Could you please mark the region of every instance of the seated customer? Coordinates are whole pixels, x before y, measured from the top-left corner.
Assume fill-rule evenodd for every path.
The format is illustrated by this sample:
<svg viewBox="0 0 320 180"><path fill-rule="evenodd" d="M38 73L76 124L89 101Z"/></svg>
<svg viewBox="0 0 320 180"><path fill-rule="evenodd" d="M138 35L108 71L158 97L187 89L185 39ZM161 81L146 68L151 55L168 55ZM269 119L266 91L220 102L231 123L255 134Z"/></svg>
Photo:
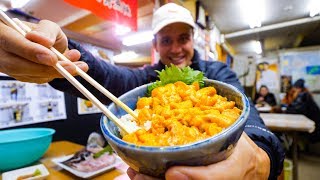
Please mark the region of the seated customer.
<svg viewBox="0 0 320 180"><path fill-rule="evenodd" d="M293 114L302 114L306 116L315 122L316 128L313 133L310 134L309 140L312 142L316 142L320 141L320 120L319 113L320 115L320 110L313 98L312 95L305 86L305 81L302 79L298 79L293 85L293 99L291 103L287 106L286 113Z"/></svg>
<svg viewBox="0 0 320 180"><path fill-rule="evenodd" d="M263 106L267 104L267 105L271 106L275 106L276 104L276 100L274 94L269 92L269 90L267 86L263 85L262 85L259 90L259 91L256 95L254 99L254 103L258 105L259 106Z"/></svg>

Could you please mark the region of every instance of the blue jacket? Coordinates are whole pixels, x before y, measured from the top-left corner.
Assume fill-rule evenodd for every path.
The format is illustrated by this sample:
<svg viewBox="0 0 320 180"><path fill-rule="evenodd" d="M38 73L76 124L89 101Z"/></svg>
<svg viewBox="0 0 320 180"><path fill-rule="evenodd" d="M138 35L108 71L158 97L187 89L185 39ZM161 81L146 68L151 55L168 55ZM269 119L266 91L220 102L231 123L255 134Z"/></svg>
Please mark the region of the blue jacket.
<svg viewBox="0 0 320 180"><path fill-rule="evenodd" d="M161 62L156 65L133 69L112 65L102 60L96 58L91 54L85 50L78 44L72 41L69 41L69 49L78 49L81 53L81 60L85 62L89 65L89 69L88 74L112 93L116 96L119 96L136 87L147 83L156 81L158 78L155 70L162 70L165 66ZM254 106L251 104L251 110L245 127L245 131L250 138L261 148L268 154L271 164L270 174L269 179L275 179L281 172L285 155L282 147L277 137L267 129ZM237 78L236 74L232 71L223 63L215 61L201 61L198 54L195 50L195 54L192 60L191 68L202 71L207 78L225 82L237 87L240 91L245 92ZM76 96L82 97L84 96L65 79L56 79L49 83L52 86L57 89ZM82 84L99 99L102 103L109 104L111 101L87 82L80 77L76 77L80 82Z"/></svg>

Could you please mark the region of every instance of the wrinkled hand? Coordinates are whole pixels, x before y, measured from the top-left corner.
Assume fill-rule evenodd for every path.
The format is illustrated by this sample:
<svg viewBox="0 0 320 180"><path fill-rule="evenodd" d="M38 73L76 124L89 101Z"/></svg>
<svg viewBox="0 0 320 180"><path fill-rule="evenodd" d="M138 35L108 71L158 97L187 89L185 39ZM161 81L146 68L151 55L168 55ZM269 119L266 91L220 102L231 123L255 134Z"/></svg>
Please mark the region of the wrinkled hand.
<svg viewBox="0 0 320 180"><path fill-rule="evenodd" d="M237 179L268 179L270 168L270 160L266 152L260 148L244 133L243 133L236 146L233 153L226 160L213 164L206 166L191 167L185 166L178 166L172 167L167 171L165 175L166 179L171 180L202 179ZM140 174L129 168L127 172L129 176L132 180L150 180L157 179L152 177Z"/></svg>
<svg viewBox="0 0 320 180"><path fill-rule="evenodd" d="M0 72L4 73L20 81L26 82L43 83L49 82L55 78L60 78L62 77L52 66L59 62L67 71L73 75L76 75L75 65L85 71L89 70L86 63L78 61L80 57L79 51L75 50L67 50L67 39L65 35L57 24L46 20L42 20L37 24L26 23L33 30L24 37L15 30L7 26L0 21ZM59 61L56 55L47 48L54 47L60 52L64 54L67 58L74 62L69 62Z"/></svg>

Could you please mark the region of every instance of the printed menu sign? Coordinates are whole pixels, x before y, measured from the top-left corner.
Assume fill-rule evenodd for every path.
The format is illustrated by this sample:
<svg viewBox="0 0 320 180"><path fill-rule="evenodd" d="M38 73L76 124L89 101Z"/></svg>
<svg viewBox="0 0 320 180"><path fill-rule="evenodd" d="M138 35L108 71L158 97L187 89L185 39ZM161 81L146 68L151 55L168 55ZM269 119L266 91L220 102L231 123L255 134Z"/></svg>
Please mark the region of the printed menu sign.
<svg viewBox="0 0 320 180"><path fill-rule="evenodd" d="M4 80L0 82L0 129L5 128L48 121L66 119L66 113L64 95L63 93L54 89L48 84L41 84L27 83L11 80Z"/></svg>
<svg viewBox="0 0 320 180"><path fill-rule="evenodd" d="M77 102L78 112L79 115L90 114L101 113L101 110L97 107L90 101L85 99L79 98L77 98Z"/></svg>

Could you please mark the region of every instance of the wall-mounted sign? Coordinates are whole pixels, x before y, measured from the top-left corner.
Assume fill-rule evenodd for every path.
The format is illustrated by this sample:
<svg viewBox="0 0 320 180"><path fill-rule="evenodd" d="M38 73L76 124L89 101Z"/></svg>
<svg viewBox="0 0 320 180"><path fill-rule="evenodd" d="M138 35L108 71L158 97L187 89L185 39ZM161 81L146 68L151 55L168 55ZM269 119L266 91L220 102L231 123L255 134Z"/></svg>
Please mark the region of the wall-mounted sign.
<svg viewBox="0 0 320 180"><path fill-rule="evenodd" d="M306 73L309 75L319 75L320 73L320 66L306 66Z"/></svg>
<svg viewBox="0 0 320 180"><path fill-rule="evenodd" d="M79 115L90 114L101 113L101 110L97 107L90 101L85 99L79 98L77 98L77 102L78 112Z"/></svg>
<svg viewBox="0 0 320 180"><path fill-rule="evenodd" d="M27 83L11 80L0 80L0 129L5 128L24 125L37 123L49 121L66 119L66 113L64 96L63 92L58 91L54 89L48 84L41 84Z"/></svg>
<svg viewBox="0 0 320 180"><path fill-rule="evenodd" d="M90 11L94 14L104 19L112 21L122 25L130 27L132 30L136 31L137 29L137 9L138 7L137 0L88 0L84 1L74 0L63 0L68 3L69 3L74 6L85 9Z"/></svg>

